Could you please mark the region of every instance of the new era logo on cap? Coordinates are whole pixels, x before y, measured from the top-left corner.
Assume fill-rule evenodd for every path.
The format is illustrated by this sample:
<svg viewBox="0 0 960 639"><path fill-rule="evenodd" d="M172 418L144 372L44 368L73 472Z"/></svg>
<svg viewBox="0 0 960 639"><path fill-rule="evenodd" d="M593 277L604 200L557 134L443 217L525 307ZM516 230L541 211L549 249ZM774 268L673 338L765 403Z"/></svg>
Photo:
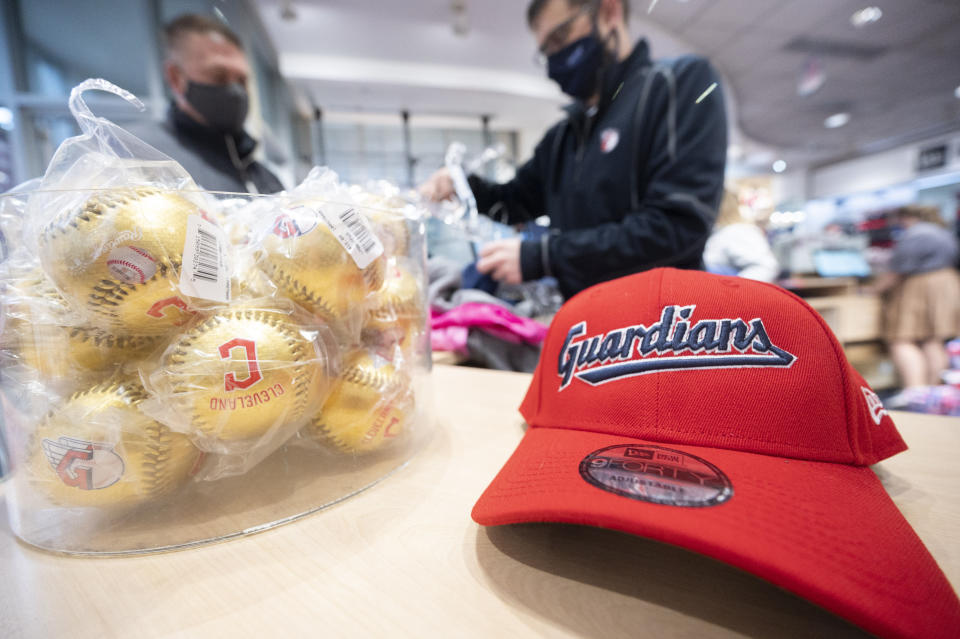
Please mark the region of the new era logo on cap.
<svg viewBox="0 0 960 639"><path fill-rule="evenodd" d="M697 272L659 269L594 286L568 301L551 324L537 368L520 409L529 426L520 445L474 507L473 518L483 526L540 521L603 526L681 546L742 567L882 636L948 637L960 626L960 604L943 574L891 500L869 466L907 448L878 398L848 361L823 319L801 299L773 285Z"/></svg>

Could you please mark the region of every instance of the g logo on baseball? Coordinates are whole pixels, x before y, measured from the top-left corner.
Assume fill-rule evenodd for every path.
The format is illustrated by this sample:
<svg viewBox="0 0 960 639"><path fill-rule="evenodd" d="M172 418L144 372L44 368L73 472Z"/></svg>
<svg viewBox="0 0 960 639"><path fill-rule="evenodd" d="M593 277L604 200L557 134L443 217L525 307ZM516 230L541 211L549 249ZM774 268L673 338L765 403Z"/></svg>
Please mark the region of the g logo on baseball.
<svg viewBox="0 0 960 639"><path fill-rule="evenodd" d="M225 360L231 358L231 351L235 348L244 348L248 367L248 377L238 380L233 372L224 373L224 387L227 392L238 389L246 389L261 381L263 377L258 364L255 341L242 338L235 338L218 346L221 359Z"/></svg>
<svg viewBox="0 0 960 639"><path fill-rule="evenodd" d="M46 438L42 440L42 448L50 464L62 482L67 486L84 490L96 490L106 488L120 480L124 472L124 460L113 450L113 445L60 436L57 440Z"/></svg>

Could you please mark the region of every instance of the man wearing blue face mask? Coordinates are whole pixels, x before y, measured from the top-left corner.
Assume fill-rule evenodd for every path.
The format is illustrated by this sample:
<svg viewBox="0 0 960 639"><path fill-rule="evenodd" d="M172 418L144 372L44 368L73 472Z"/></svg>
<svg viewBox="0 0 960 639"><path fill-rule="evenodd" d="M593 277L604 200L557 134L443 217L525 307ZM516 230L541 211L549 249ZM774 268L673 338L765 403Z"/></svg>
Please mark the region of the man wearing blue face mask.
<svg viewBox="0 0 960 639"><path fill-rule="evenodd" d="M645 39L633 44L627 28L628 0L532 0L526 15L548 75L575 101L566 109L567 117L550 129L535 149L534 157L518 169L515 179L505 184L493 184L475 175L468 178L481 211L493 211L508 224L521 223L545 214L551 219L551 232L534 241L513 239L490 242L481 248L477 269L509 284L553 275L565 297L602 281L660 266L701 269L703 249L722 197L727 141L725 106L717 74L705 59L691 55L668 61L652 61ZM429 199L448 199L455 191L447 172L441 169L420 188Z"/></svg>
<svg viewBox="0 0 960 639"><path fill-rule="evenodd" d="M272 172L253 158L257 142L243 129L248 110L247 81L251 71L238 36L221 22L204 16L189 14L174 19L164 29L166 56L164 75L173 97L166 121L159 126L134 125L129 128L131 132L180 163L202 188L215 191L270 193L282 190L283 186Z"/></svg>

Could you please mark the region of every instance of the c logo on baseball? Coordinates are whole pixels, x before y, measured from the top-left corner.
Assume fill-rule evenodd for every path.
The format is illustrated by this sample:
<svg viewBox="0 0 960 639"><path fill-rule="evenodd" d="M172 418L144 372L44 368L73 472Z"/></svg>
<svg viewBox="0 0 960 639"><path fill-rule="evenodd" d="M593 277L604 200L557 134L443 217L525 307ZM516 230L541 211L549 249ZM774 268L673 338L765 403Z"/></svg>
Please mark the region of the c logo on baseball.
<svg viewBox="0 0 960 639"><path fill-rule="evenodd" d="M225 373L224 378L224 386L226 391L231 391L237 389L247 389L263 379L257 359L255 342L249 339L235 338L218 347L221 359L230 359L232 349L237 348L244 348L248 367L248 376L242 380L238 380L233 372Z"/></svg>
<svg viewBox="0 0 960 639"><path fill-rule="evenodd" d="M146 251L132 245L115 247L110 253L106 264L111 274L116 278L124 282L132 284L143 284L154 276L157 268L155 259Z"/></svg>
<svg viewBox="0 0 960 639"><path fill-rule="evenodd" d="M185 301L184 301L178 297L169 297L161 300L153 304L149 310L145 313L149 316L157 318L162 318L166 316L166 310L170 307L175 307L184 313L188 313L188 307Z"/></svg>

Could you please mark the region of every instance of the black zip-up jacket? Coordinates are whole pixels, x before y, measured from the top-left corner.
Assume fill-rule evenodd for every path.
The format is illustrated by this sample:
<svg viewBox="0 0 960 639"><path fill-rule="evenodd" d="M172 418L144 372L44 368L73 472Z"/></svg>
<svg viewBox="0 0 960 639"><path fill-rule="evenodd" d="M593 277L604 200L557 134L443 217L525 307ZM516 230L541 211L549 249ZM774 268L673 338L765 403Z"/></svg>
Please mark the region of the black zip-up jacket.
<svg viewBox="0 0 960 639"><path fill-rule="evenodd" d="M567 108L568 117L551 128L537 146L533 158L519 168L513 181L497 185L472 175L469 180L480 210L511 225L549 215L552 232L538 241L524 241L521 246L521 268L524 281L553 275L566 298L595 283L660 266L701 269L703 248L711 230L722 195L727 147L727 125L722 90L718 86L698 103L698 98L719 79L707 60L692 55L653 64L646 41L641 39L629 57L606 72L596 114L591 117L578 102Z"/></svg>
<svg viewBox="0 0 960 639"><path fill-rule="evenodd" d="M137 123L127 128L130 132L168 156L180 163L202 188L213 191L273 193L283 190L283 185L272 172L252 157L257 143L248 133L224 134L196 122L172 103L166 121Z"/></svg>

